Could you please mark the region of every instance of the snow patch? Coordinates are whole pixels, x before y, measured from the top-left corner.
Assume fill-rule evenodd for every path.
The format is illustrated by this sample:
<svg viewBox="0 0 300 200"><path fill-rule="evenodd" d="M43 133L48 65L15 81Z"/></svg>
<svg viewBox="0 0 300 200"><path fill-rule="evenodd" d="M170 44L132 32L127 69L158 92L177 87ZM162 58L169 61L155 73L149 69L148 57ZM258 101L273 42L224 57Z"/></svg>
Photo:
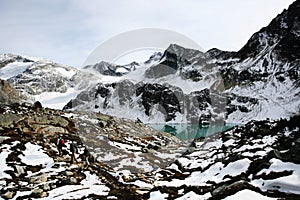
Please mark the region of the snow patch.
<svg viewBox="0 0 300 200"><path fill-rule="evenodd" d="M81 185L66 185L49 191L49 196L45 198L41 198L45 200L48 199L68 199L72 198L73 199L77 199L86 197L91 194L93 194L103 196L107 196L109 192L110 189L103 184L99 178L94 174L89 174L91 173L87 171L83 173L85 173L86 177L85 179L81 181Z"/></svg>
<svg viewBox="0 0 300 200"><path fill-rule="evenodd" d="M12 170L14 169L10 167L5 163L7 163L6 160L8 156L11 152L9 149L10 146L8 145L2 145L0 148L1 151L0 156L0 179L5 179L3 178L12 179L10 178L12 177L4 172L8 170Z"/></svg>
<svg viewBox="0 0 300 200"><path fill-rule="evenodd" d="M158 200L159 199L160 200L167 199L168 195L168 194L161 193L160 191L153 191L155 192L151 192L150 195L150 200Z"/></svg>
<svg viewBox="0 0 300 200"><path fill-rule="evenodd" d="M34 97L36 101L40 101L44 107L46 107L54 109L63 109L64 106L72 99L74 99L79 92L73 88L68 88L68 89L65 93L55 92L44 92L38 95L34 95Z"/></svg>
<svg viewBox="0 0 300 200"><path fill-rule="evenodd" d="M292 174L288 176L281 177L271 180L265 180L261 179L252 181L252 185L259 187L264 191L268 190L277 189L282 192L300 194L300 165L298 164L291 163L287 162L283 162L280 160L274 158L270 160L271 164L271 165L268 169L264 169L257 174L259 175L265 173L267 174L271 172L281 172L286 170L287 171L292 171Z"/></svg>
<svg viewBox="0 0 300 200"><path fill-rule="evenodd" d="M24 155L20 155L18 156L21 160L21 162L27 165L33 166L42 165L46 167L47 168L51 168L54 163L53 159L46 154L45 154L41 146L33 144L28 142L28 143L25 144L26 149L23 152Z"/></svg>
<svg viewBox="0 0 300 200"><path fill-rule="evenodd" d="M241 191L240 191L233 195L227 197L223 200L242 200L240 199L247 200L252 200L256 199L263 200L274 200L278 198L272 198L264 196L256 192L246 189Z"/></svg>
<svg viewBox="0 0 300 200"><path fill-rule="evenodd" d="M195 200L193 199L201 200L205 200L210 198L211 196L211 194L209 193L207 193L203 195L199 195L192 191L191 191L187 193L181 197L180 197L175 200Z"/></svg>
<svg viewBox="0 0 300 200"><path fill-rule="evenodd" d="M32 65L32 62L25 62L27 63L21 62L14 62L9 64L8 64L4 67L0 69L0 75L1 79L2 79L6 80L19 74L23 72Z"/></svg>

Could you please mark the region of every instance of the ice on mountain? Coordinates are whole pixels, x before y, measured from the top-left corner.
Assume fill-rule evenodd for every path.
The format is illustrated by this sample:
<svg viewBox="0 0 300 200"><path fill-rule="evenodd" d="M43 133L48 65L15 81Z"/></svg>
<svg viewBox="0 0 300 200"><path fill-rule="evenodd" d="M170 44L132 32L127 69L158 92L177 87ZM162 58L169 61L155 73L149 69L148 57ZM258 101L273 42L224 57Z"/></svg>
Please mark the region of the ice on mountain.
<svg viewBox="0 0 300 200"><path fill-rule="evenodd" d="M8 64L4 67L2 68L0 68L0 75L1 79L2 79L6 80L15 76L23 72L29 67L32 65L32 62L14 62L12 63Z"/></svg>
<svg viewBox="0 0 300 200"><path fill-rule="evenodd" d="M46 107L54 109L63 109L63 108L71 99L75 98L78 93L78 92L76 89L72 88L68 88L66 92L65 93L57 92L44 92L38 95L34 95L34 97L36 101L40 101L44 107Z"/></svg>

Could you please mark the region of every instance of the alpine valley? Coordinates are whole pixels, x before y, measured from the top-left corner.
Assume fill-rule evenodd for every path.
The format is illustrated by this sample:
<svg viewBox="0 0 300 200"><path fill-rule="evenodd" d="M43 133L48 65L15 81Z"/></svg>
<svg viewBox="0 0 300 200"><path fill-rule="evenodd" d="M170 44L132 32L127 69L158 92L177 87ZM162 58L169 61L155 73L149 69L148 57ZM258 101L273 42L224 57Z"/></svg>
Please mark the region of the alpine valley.
<svg viewBox="0 0 300 200"><path fill-rule="evenodd" d="M238 52L231 52L214 49L203 52L172 44L163 52L157 52L146 61L141 63L133 62L126 65L118 65L104 61L78 69L39 58L9 54L0 54L0 184L1 198L6 199L238 199L246 197L253 199L300 199L300 62L300 0L297 0L271 21L269 25L256 32ZM209 127L231 123L239 125L209 136L183 141L170 134L156 130L145 124L195 124L200 127ZM62 156L58 154L56 143L57 137L63 137L67 143L62 152ZM78 145L77 163L73 163L69 146L72 142ZM95 159L89 163L83 155L86 147ZM189 128L184 131L189 135Z"/></svg>

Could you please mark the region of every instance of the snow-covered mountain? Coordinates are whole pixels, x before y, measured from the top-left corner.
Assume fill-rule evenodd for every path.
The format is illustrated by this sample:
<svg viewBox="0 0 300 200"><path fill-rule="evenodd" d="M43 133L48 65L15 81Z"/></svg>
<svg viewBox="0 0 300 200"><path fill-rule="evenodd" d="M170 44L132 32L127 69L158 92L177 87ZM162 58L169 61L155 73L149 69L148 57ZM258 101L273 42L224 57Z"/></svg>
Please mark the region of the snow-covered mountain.
<svg viewBox="0 0 300 200"><path fill-rule="evenodd" d="M213 49L206 52L185 48L172 43L163 53L156 53L147 61L143 63L133 62L127 65L119 65L103 62L94 65L86 66L81 70L40 59L10 55L2 55L0 59L0 78L4 79L13 84L16 89L33 100L39 100L47 107L95 111L132 119L138 118L145 122L172 122L200 124L219 122L245 123L251 120L288 118L300 112L299 61L299 36L300 32L299 11L299 2L295 1L291 6L276 17L268 26L263 28L252 36L243 48L236 52L230 52Z"/></svg>
<svg viewBox="0 0 300 200"><path fill-rule="evenodd" d="M139 65L137 62L133 62L129 64L125 65L115 65L115 64L102 61L103 62L98 63L94 65L88 65L83 67L83 69L89 70L92 72L96 72L103 75L114 76L121 76L129 73L130 72L135 70Z"/></svg>
<svg viewBox="0 0 300 200"><path fill-rule="evenodd" d="M44 106L57 109L62 109L71 99L76 97L80 92L101 82L107 83L105 82L117 81L121 79L121 76L140 68L140 63L133 62L126 65L116 65L111 63L103 62L93 65L86 66L80 69L53 62L45 59L11 54L2 54L0 57L0 78L12 84L17 91L28 101L33 102L39 100ZM157 53L146 62L141 64L150 64L157 61L162 56L161 53Z"/></svg>
<svg viewBox="0 0 300 200"><path fill-rule="evenodd" d="M89 84L98 78L91 73L81 71L76 68L59 64L54 62L39 58L35 58L10 54L4 54L0 56L0 77L13 85L16 90L20 92L23 97L27 97L27 101L33 102L38 100L48 107L59 109L62 109L64 105L78 94L82 90L87 88Z"/></svg>
<svg viewBox="0 0 300 200"><path fill-rule="evenodd" d="M244 47L236 52L227 52L216 49L212 49L204 53L197 50L187 49L174 44L170 45L156 62L145 62L134 71L128 72L117 80L112 78L107 82L101 82L80 94L64 108L68 108L98 111L128 118L139 118L145 122L159 122L166 121L177 122L202 123L220 121L224 121L236 123L244 123L249 121L269 118L274 119L289 117L299 113L300 109L299 86L300 58L299 54L300 50L299 39L300 31L299 12L299 2L297 1L273 20L268 26L263 28L252 36Z"/></svg>

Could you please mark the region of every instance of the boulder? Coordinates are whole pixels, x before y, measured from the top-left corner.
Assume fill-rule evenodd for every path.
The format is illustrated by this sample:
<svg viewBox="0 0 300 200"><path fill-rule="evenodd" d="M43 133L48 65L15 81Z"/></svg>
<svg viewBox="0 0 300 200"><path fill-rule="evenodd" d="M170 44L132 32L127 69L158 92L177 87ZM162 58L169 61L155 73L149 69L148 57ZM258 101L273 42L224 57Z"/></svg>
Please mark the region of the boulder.
<svg viewBox="0 0 300 200"><path fill-rule="evenodd" d="M8 199L12 199L14 195L14 192L10 191L8 191L2 195L3 198Z"/></svg>
<svg viewBox="0 0 300 200"><path fill-rule="evenodd" d="M14 174L18 177L26 172L25 171L24 169L26 168L24 166L16 165L14 166L15 170L16 173Z"/></svg>

